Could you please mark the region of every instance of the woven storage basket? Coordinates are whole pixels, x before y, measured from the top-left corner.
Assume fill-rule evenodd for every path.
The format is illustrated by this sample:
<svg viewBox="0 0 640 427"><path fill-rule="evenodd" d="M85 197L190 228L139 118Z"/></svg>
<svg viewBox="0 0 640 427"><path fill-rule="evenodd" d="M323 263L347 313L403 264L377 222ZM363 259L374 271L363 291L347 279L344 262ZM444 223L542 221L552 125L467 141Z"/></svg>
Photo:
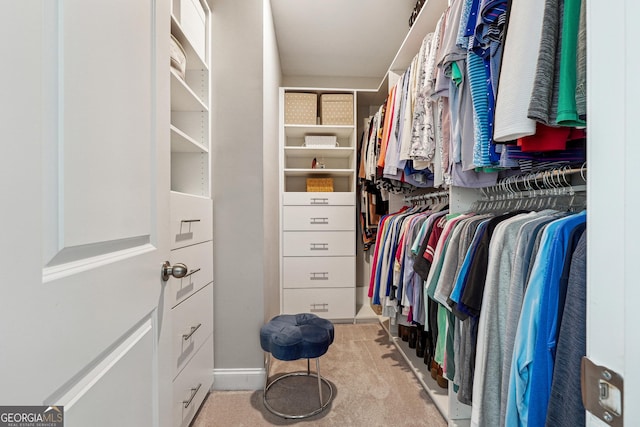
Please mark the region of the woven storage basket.
<svg viewBox="0 0 640 427"><path fill-rule="evenodd" d="M313 93L286 92L285 95L285 124L316 125L317 115L317 95Z"/></svg>
<svg viewBox="0 0 640 427"><path fill-rule="evenodd" d="M321 123L324 125L353 125L354 121L353 116L353 111L354 107L353 102L353 94L322 94L320 97L320 103Z"/></svg>
<svg viewBox="0 0 640 427"><path fill-rule="evenodd" d="M180 77L184 80L185 76L186 66L186 57L185 50L177 39L171 34L170 45L170 64L173 69L177 72Z"/></svg>
<svg viewBox="0 0 640 427"><path fill-rule="evenodd" d="M333 186L333 178L307 178L306 182L307 192L333 192L334 187Z"/></svg>

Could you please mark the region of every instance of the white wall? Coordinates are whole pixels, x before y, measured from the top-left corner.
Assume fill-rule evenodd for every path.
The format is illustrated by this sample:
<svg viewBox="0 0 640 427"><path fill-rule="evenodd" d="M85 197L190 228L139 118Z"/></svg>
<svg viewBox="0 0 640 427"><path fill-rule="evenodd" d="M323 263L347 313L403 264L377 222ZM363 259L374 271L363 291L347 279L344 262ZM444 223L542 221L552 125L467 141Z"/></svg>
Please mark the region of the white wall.
<svg viewBox="0 0 640 427"><path fill-rule="evenodd" d="M281 85L281 72L278 48L273 23L270 0L263 0L264 8L263 72L264 84L263 114L264 120L263 142L264 212L264 258L265 262L264 277L264 293L265 321L280 313L279 276L279 254L278 247L273 243L279 241L279 199L278 176L278 115L279 103L278 90Z"/></svg>
<svg viewBox="0 0 640 427"><path fill-rule="evenodd" d="M264 319L264 301L265 259L263 243L265 230L263 139L263 0L212 0L212 35L213 39L212 90L213 94L212 145L212 189L214 204L214 225L215 335L215 373L227 371L238 373L246 369L262 369L263 355L259 343L259 329ZM233 378L233 383L238 384L242 382Z"/></svg>

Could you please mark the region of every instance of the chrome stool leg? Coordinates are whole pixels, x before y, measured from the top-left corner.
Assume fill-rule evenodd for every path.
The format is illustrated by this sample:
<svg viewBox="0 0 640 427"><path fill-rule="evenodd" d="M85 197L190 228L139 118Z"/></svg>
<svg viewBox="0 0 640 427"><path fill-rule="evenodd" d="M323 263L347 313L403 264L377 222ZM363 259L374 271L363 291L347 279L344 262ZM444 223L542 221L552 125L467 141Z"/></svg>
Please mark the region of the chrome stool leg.
<svg viewBox="0 0 640 427"><path fill-rule="evenodd" d="M266 352L266 372L265 385L263 393L263 402L265 406L271 413L287 419L298 419L307 418L317 414L324 410L331 401L333 394L333 389L331 384L325 379L320 376L320 367L319 358L316 358L316 374L310 373L310 360L307 358L307 372L295 372L282 375L270 382L269 379L271 360L271 354ZM317 377L320 402L320 406L316 409L308 413L298 415L282 413L273 408L267 401L267 395L269 390L274 384L283 379L291 376L302 376ZM322 383L324 382L329 389L329 398L323 403Z"/></svg>
<svg viewBox="0 0 640 427"><path fill-rule="evenodd" d="M271 357L271 353L266 352L265 355L266 374L265 378L265 382L263 392L263 399L266 405L266 393L268 388L270 373Z"/></svg>
<svg viewBox="0 0 640 427"><path fill-rule="evenodd" d="M320 369L319 358L316 358L316 370L318 382L319 397L320 401L320 406L323 407L322 388L322 384L321 380Z"/></svg>

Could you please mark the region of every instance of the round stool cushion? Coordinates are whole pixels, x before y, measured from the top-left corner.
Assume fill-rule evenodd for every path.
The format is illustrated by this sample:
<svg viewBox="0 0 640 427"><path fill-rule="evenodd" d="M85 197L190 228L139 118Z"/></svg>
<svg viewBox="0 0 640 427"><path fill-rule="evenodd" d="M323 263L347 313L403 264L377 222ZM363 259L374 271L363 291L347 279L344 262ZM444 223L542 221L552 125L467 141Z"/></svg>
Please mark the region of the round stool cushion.
<svg viewBox="0 0 640 427"><path fill-rule="evenodd" d="M260 328L260 342L263 350L272 354L276 359L288 361L304 358L317 358L326 353L334 338L334 326L329 320L323 319L311 313L303 313L294 315L278 315Z"/></svg>

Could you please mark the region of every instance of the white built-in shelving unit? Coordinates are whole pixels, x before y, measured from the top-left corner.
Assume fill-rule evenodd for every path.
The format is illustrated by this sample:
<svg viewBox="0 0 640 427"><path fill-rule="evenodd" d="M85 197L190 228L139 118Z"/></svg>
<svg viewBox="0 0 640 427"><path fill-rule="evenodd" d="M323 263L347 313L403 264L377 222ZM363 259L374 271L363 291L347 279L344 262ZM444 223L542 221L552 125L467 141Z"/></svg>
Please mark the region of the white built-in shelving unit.
<svg viewBox="0 0 640 427"><path fill-rule="evenodd" d="M169 129L171 144L171 186L170 191L171 243L170 264L183 263L187 268L187 274L181 278L171 277L167 283L168 305L165 330L171 335L166 350L171 361L172 403L172 426L181 427L189 425L212 386L213 377L213 265L211 175L211 147L210 36L211 12L205 0L172 0L171 33L184 49L186 60L185 78L167 64L167 70L170 74L170 124Z"/></svg>
<svg viewBox="0 0 640 427"><path fill-rule="evenodd" d="M281 313L311 312L327 319L353 321L355 314L355 282L356 184L356 136L355 115L356 95L355 91L311 88L280 88L280 209ZM323 93L353 95L353 121L345 125L332 125L285 123L284 105L286 92L316 93L318 101ZM333 192L307 192L307 178L330 178L333 184ZM306 146L305 136L334 136L338 144L330 146ZM312 168L314 159L324 167Z"/></svg>

